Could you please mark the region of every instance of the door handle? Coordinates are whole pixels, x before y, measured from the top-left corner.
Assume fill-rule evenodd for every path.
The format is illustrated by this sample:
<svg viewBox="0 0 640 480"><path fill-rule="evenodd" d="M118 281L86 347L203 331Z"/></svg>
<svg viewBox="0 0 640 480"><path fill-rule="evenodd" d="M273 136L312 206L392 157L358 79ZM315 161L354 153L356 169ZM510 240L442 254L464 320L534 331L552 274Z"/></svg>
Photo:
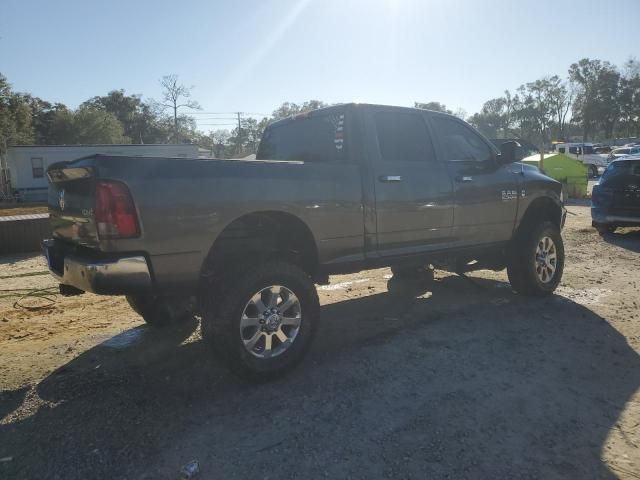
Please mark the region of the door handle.
<svg viewBox="0 0 640 480"><path fill-rule="evenodd" d="M473 177L471 176L458 176L454 179L458 182L471 182L473 181Z"/></svg>
<svg viewBox="0 0 640 480"><path fill-rule="evenodd" d="M386 176L379 176L379 181L387 183L392 182L400 182L402 181L402 177L398 175L388 175Z"/></svg>

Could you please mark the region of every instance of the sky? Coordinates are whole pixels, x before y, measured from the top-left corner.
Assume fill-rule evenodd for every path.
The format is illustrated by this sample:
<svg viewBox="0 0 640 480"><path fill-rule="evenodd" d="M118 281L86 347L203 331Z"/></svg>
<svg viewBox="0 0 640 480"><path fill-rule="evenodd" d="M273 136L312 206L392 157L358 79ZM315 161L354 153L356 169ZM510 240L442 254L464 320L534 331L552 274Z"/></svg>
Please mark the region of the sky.
<svg viewBox="0 0 640 480"><path fill-rule="evenodd" d="M453 110L463 108L469 115L479 110L485 101L548 74L566 76L569 65L583 57L604 59L621 66L631 56L640 57L640 0L166 0L2 0L0 11L0 72L8 78L14 89L75 107L85 100L117 88L160 100L159 78L176 73L203 108L202 112L244 112L267 115L285 101L300 103L313 98L330 103L357 102L412 106L414 102L440 101ZM200 129L232 128L230 115L198 114Z"/></svg>

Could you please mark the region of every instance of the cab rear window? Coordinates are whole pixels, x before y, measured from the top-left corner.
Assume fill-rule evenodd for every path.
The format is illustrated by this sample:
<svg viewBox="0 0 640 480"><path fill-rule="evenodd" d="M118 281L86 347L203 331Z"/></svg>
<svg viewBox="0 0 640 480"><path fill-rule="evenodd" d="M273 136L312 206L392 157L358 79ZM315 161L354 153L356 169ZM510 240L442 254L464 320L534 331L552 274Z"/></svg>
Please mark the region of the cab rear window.
<svg viewBox="0 0 640 480"><path fill-rule="evenodd" d="M611 163L606 169L600 181L600 185L605 185L614 181L618 181L627 178L630 180L632 176L634 181L638 181L638 177L640 176L640 160L635 160L633 161L616 161Z"/></svg>
<svg viewBox="0 0 640 480"><path fill-rule="evenodd" d="M263 136L257 155L257 159L274 160L292 160L308 162L335 162L344 160L346 153L346 143L345 116L343 111L333 111L319 114L303 115L290 120L267 128Z"/></svg>

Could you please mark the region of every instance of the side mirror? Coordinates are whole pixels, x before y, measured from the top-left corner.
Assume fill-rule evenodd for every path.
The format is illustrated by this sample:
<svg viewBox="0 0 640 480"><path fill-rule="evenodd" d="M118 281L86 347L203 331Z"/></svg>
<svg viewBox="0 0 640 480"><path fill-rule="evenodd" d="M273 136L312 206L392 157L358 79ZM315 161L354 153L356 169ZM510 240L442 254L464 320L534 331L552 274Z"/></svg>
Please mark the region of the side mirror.
<svg viewBox="0 0 640 480"><path fill-rule="evenodd" d="M509 164L518 161L517 155L517 151L520 146L519 142L513 141L508 141L500 145L500 153L499 162L502 164Z"/></svg>

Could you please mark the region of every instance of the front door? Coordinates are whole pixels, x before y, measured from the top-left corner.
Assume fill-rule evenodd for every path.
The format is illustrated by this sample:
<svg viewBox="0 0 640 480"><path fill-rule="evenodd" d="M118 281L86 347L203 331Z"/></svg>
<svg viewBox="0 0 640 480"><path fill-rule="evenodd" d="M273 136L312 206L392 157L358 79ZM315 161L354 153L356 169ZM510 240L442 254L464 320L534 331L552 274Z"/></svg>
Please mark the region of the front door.
<svg viewBox="0 0 640 480"><path fill-rule="evenodd" d="M455 198L454 226L453 231L454 245L458 246L487 244L505 241L511 238L515 222L520 191L518 173L521 167L513 164L505 165L498 164L494 148L480 135L465 123L453 117L435 114L430 117L439 153L439 157L446 161L450 175L454 182Z"/></svg>
<svg viewBox="0 0 640 480"><path fill-rule="evenodd" d="M369 151L373 171L372 179L374 183L377 239L377 253L382 256L421 253L444 248L450 240L453 223L453 188L445 165L438 163L427 127L425 114L401 109L371 109L372 114L367 116L367 128L370 146L376 146Z"/></svg>

